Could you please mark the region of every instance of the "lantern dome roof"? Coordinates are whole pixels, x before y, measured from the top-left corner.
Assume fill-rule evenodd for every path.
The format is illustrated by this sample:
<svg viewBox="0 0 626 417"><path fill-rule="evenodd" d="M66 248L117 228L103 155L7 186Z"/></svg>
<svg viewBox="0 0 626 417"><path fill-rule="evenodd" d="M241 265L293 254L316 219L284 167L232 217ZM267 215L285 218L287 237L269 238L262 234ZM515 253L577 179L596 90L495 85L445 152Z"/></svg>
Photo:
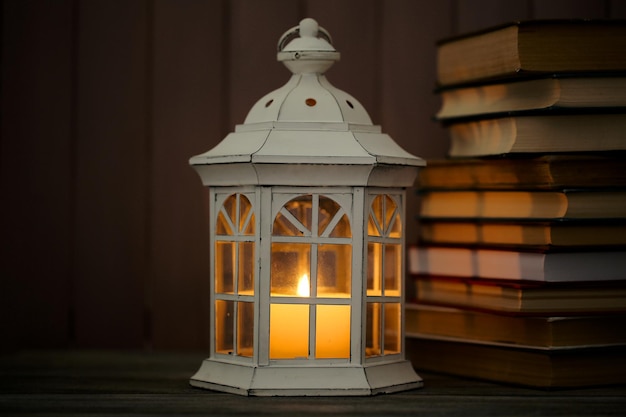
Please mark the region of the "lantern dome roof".
<svg viewBox="0 0 626 417"><path fill-rule="evenodd" d="M388 135L381 133L380 126L373 125L368 113L357 99L332 85L323 74L341 57L334 47L329 33L318 25L314 19L306 18L299 25L288 30L279 39L277 57L293 74L285 85L267 94L254 104L244 121L215 147L207 152L191 158L190 163L199 173L205 185L280 184L291 185L386 185L399 180L398 186L411 186L417 174L417 167L425 165L423 160L410 154L397 145ZM409 177L394 175L384 180L373 174L377 166L395 167L394 171L404 171Z"/></svg>
<svg viewBox="0 0 626 417"><path fill-rule="evenodd" d="M286 32L279 41L278 46L277 60L282 62L292 73L290 80L282 87L269 93L256 102L245 119L245 124L274 121L285 122L313 122L362 124L371 125L372 121L364 107L351 95L333 86L323 75L341 56L330 43L330 35L312 19L308 18L301 21L299 27L295 27ZM290 40L295 34L300 36Z"/></svg>

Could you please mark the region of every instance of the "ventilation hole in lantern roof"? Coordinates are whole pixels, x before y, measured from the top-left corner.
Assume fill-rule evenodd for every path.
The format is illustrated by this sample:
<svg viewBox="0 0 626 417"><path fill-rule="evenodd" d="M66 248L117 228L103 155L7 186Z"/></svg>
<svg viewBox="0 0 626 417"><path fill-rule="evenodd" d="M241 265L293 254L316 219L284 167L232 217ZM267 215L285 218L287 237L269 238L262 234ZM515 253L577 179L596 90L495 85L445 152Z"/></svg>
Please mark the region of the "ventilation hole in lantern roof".
<svg viewBox="0 0 626 417"><path fill-rule="evenodd" d="M266 108L270 106L273 102L273 99L270 99L270 100L266 102L265 106Z"/></svg>
<svg viewBox="0 0 626 417"><path fill-rule="evenodd" d="M317 102L316 101L316 100L312 98L308 98L305 100L305 104L310 107L315 106Z"/></svg>
<svg viewBox="0 0 626 417"><path fill-rule="evenodd" d="M352 102L348 100L346 100L346 102L350 108L354 109L354 106Z"/></svg>

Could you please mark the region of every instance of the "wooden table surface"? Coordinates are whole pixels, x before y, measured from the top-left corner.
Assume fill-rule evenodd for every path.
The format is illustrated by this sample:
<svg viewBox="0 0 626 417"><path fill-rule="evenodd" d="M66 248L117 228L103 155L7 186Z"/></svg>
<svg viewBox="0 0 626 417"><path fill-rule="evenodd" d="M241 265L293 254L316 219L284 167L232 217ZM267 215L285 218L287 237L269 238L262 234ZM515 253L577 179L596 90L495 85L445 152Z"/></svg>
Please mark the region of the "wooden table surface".
<svg viewBox="0 0 626 417"><path fill-rule="evenodd" d="M196 353L162 353L95 351L29 351L0 355L0 416L154 416L177 415L218 416L247 415L304 416L495 416L626 416L626 386L550 391L509 386L420 372L425 382L425 388L401 393L368 397L243 397L193 388L188 385L188 379L198 367L204 355Z"/></svg>

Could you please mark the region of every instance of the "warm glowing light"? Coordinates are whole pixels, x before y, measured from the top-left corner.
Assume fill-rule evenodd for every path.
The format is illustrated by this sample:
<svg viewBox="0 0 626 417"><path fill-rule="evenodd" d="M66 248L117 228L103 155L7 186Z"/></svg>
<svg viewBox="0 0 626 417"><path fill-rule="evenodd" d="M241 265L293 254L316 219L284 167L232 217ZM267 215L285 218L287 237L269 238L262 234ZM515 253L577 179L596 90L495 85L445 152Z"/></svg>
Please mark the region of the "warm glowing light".
<svg viewBox="0 0 626 417"><path fill-rule="evenodd" d="M307 274L303 274L300 278L298 282L297 291L297 295L301 297L309 297L310 295L310 289L309 278Z"/></svg>

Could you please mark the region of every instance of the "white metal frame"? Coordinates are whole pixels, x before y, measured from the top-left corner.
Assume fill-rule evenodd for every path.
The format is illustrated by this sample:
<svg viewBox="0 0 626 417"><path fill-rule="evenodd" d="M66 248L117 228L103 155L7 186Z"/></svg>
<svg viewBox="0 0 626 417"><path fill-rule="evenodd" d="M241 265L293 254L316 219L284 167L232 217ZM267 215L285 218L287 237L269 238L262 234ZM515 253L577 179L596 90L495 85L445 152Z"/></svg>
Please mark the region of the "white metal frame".
<svg viewBox="0 0 626 417"><path fill-rule="evenodd" d="M364 250L363 254L364 266L364 278L367 273L367 266L368 258L367 245L370 241L384 244L391 243L400 245L401 255L401 261L399 281L399 296L389 296L384 294L385 284L384 276L381 277L381 295L367 295L367 288L364 288L363 295L363 311L365 316L367 302L372 302L381 303L382 307L379 332L381 333L381 354L364 358L366 363L395 362L393 361L404 360L405 355L404 336L404 317L405 271L405 238L406 230L405 207L406 193L404 189L382 188L367 188L367 202L364 207L365 214L364 223ZM378 196L389 196L397 205L399 212L400 219L402 223L400 238L392 238L384 236L378 237L368 235L367 230L367 224L374 200ZM384 353L385 335L384 328L385 318L384 305L387 303L394 303L399 304L401 311L400 336L400 350L398 353L388 354ZM383 262L382 269L384 275L385 265L384 266L385 259L384 254L380 262ZM363 327L367 331L366 321L364 316ZM366 338L364 335L363 340L364 346Z"/></svg>
<svg viewBox="0 0 626 417"><path fill-rule="evenodd" d="M403 344L399 353L365 358L366 301L375 299L367 296L365 278L367 269L367 226L372 195L387 194L397 196L403 222L401 245L404 249L404 187L411 187L420 167L426 162L406 152L377 126L372 125L369 115L355 98L331 85L323 74L340 56L320 33L325 33L313 19L303 19L298 28L299 37L289 41L276 56L294 73L287 84L263 97L252 108L244 122L212 149L189 159L205 186L211 188L211 264L215 265L215 226L217 218L217 194L244 193L254 197L256 232L255 236L254 335L252 359L215 352L214 329L211 334L211 353L189 383L195 386L246 395L370 395L382 392L393 392L420 387L423 383L403 354ZM271 264L272 241L296 242L307 241L312 245L332 240L325 236L310 236L309 240L272 236L272 225L277 212L295 195L322 194L334 199L345 210L350 222L352 237L344 241L352 245L351 293L349 298L279 299L291 303L350 305L350 359L314 359L316 312L309 313L309 351L306 359L270 359ZM393 298L381 293L380 302L397 301L403 310L404 279L400 279L400 296ZM211 314L215 316L215 272L211 271ZM221 295L217 297L244 300L241 294ZM401 269L404 276L404 253L401 253Z"/></svg>
<svg viewBox="0 0 626 417"><path fill-rule="evenodd" d="M258 316L258 302L260 258L257 256L254 262L254 292L253 296L237 294L238 281L236 275L234 281L234 294L217 293L216 289L216 259L216 241L228 241L232 242L247 241L254 242L256 254L260 247L260 235L258 231L260 227L260 209L258 187L216 187L210 189L210 199L211 203L210 216L210 247L209 252L211 269L210 270L210 315L212 323L210 330L210 357L218 360L239 362L249 364L257 362L257 357L258 324L254 323L253 348L253 357L223 354L216 351L216 322L217 318L215 306L217 300L224 300L237 302L242 301L254 303L255 318ZM251 236L230 235L226 237L218 237L216 232L218 216L227 198L235 193L246 196L251 203L255 224L255 235ZM236 350L237 344L237 309L235 309L234 326L233 332L234 336L233 345ZM239 265L239 260L235 259L234 265Z"/></svg>
<svg viewBox="0 0 626 417"><path fill-rule="evenodd" d="M347 298L329 298L314 296L305 298L297 297L269 297L268 308L271 303L286 304L306 304L311 306L309 324L309 354L307 359L270 359L269 363L274 365L285 364L303 364L313 360L316 364L331 364L348 363L353 361L352 341L361 339L353 339L353 325L352 318L356 312L360 311L360 304L354 302L360 297L354 297L355 277L360 276L355 274L354 267L355 262L354 243L359 237L359 225L353 225L353 198L351 189L342 187L332 188L273 187L270 220L272 224L283 207L291 200L305 195L320 196L325 196L335 201L347 216L350 223L352 238L335 238L324 236L287 237L270 235L270 242L299 243L311 243L311 266L313 273L311 277L312 294L316 294L316 282L314 278L317 261L317 245L327 243L334 244L338 243L348 244L352 247L351 276L351 296ZM327 359L315 358L316 332L316 311L315 306L324 304L333 305L349 305L351 312L351 349L349 358ZM312 230L317 230L317 211L314 203ZM313 197L314 202L317 198Z"/></svg>

